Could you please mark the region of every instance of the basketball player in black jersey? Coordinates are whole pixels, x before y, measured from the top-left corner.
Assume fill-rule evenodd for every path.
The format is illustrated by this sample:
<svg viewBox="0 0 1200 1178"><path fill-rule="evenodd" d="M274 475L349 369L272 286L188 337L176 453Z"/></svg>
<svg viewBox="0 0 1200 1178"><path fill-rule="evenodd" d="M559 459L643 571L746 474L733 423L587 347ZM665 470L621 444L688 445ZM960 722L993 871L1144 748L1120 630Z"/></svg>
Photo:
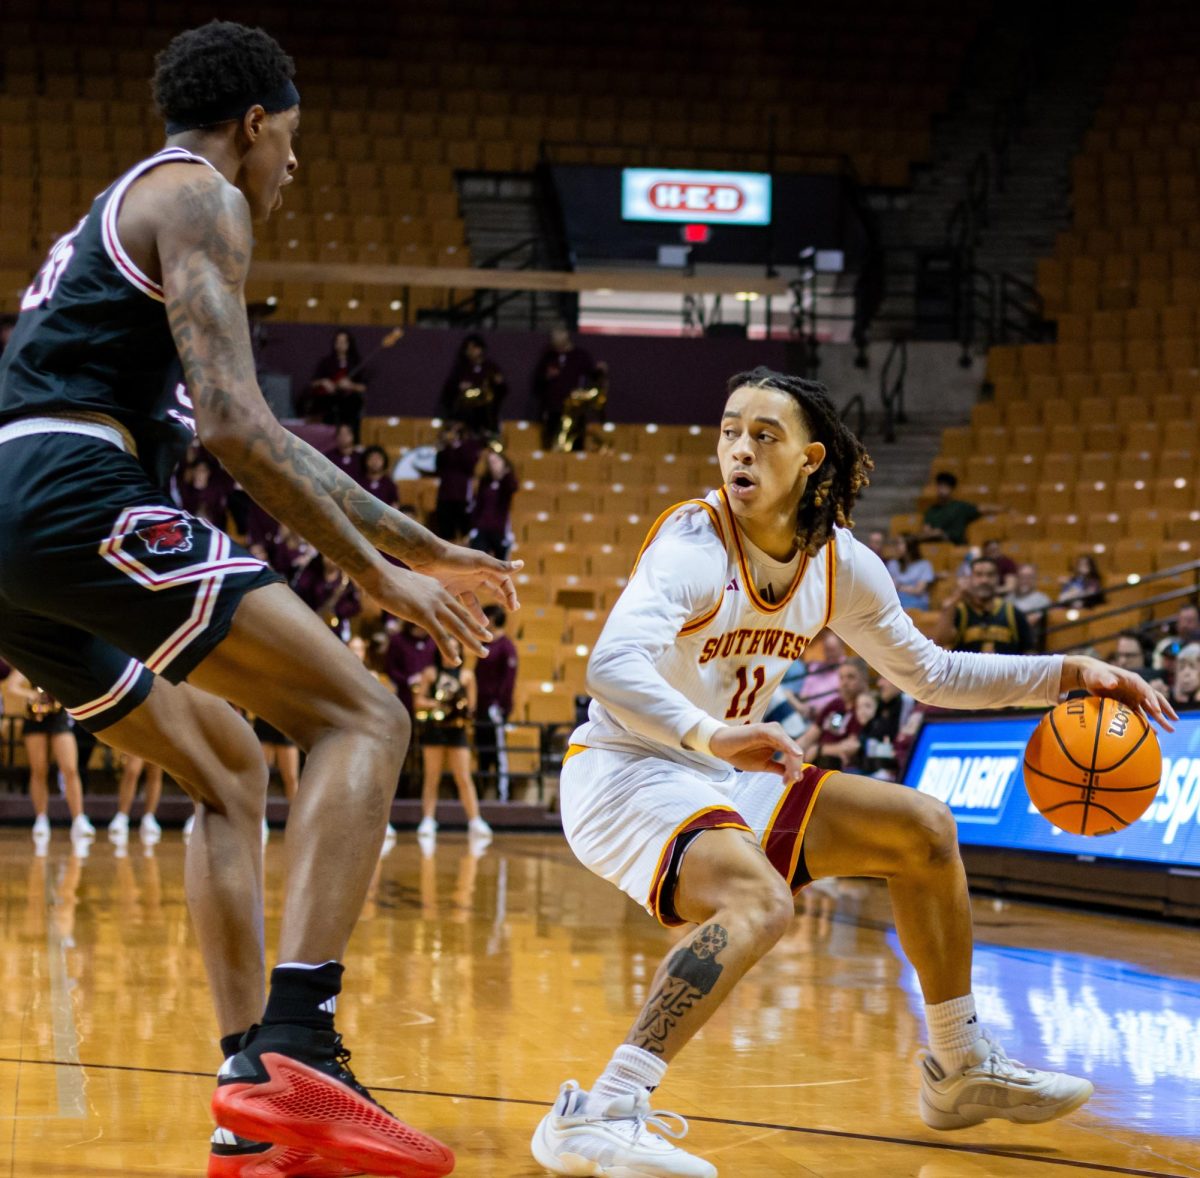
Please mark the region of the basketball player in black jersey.
<svg viewBox="0 0 1200 1178"><path fill-rule="evenodd" d="M454 1166L451 1151L381 1110L354 1079L333 1023L343 955L376 862L411 725L405 709L271 572L206 522L181 511L162 490L193 430L256 501L344 569L384 608L429 630L448 660L484 653L489 633L474 593L485 590L515 606L511 564L446 543L373 497L273 419L257 387L243 296L255 222L279 207L297 166L292 144L301 115L291 59L263 31L217 21L176 37L158 59L153 87L168 130L167 146L102 192L74 231L58 242L24 297L21 317L0 365L0 653L110 745L163 766L197 801L197 819L187 854L187 895L214 997L225 1060L213 1106L217 1122L209 1175L443 1174ZM224 700L260 715L307 750L308 758L287 830L288 879L278 960L264 1008L261 830L267 771L254 733Z"/></svg>

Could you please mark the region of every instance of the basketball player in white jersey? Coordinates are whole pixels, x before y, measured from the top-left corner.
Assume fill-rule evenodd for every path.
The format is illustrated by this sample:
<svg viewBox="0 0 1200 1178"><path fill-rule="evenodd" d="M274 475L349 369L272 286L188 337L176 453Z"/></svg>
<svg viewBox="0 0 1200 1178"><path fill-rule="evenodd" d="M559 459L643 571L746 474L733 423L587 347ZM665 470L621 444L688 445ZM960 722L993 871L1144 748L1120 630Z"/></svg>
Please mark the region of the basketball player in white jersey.
<svg viewBox="0 0 1200 1178"><path fill-rule="evenodd" d="M947 653L922 636L902 609L882 561L850 534L850 513L873 463L842 423L822 386L761 368L733 378L720 429L721 490L669 510L656 524L591 656L587 683L594 698L588 721L575 732L562 771L560 798L565 834L581 862L635 898L664 924L697 926L663 961L627 1037L589 1092L569 1080L532 1138L533 1155L546 1169L562 1175L716 1175L714 1165L673 1145L649 1126L683 1136L648 1105L674 1056L707 1021L743 974L776 944L793 919L793 891L823 877L870 876L887 879L898 937L921 982L931 1048L920 1066L920 1115L930 1128L954 1129L998 1117L1022 1123L1045 1122L1080 1107L1094 1091L1090 1082L1017 1064L979 1025L971 992L972 922L954 820L945 805L911 788L805 765L799 747L778 725L759 723L786 668L827 625L890 680L927 703L964 708L1053 705L1067 691L1080 688L1116 698L1169 726L1171 707L1138 677L1087 657L1025 657Z"/></svg>

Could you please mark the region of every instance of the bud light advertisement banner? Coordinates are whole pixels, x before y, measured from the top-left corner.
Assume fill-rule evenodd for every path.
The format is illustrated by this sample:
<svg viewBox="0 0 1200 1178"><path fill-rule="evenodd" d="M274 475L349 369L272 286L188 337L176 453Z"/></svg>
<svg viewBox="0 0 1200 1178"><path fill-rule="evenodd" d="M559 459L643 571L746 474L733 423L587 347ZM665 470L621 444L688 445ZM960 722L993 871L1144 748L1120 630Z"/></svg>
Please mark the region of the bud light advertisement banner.
<svg viewBox="0 0 1200 1178"><path fill-rule="evenodd" d="M920 733L906 772L906 783L947 803L956 817L960 844L1200 867L1200 713L1183 714L1174 733L1157 732L1164 760L1159 791L1146 813L1129 828L1096 838L1067 834L1052 826L1032 805L1025 790L1022 771L1025 747L1041 715L977 717L962 719L931 717Z"/></svg>
<svg viewBox="0 0 1200 1178"><path fill-rule="evenodd" d="M771 176L767 174L669 169L627 168L622 171L622 215L626 220L743 225L767 225L771 218Z"/></svg>

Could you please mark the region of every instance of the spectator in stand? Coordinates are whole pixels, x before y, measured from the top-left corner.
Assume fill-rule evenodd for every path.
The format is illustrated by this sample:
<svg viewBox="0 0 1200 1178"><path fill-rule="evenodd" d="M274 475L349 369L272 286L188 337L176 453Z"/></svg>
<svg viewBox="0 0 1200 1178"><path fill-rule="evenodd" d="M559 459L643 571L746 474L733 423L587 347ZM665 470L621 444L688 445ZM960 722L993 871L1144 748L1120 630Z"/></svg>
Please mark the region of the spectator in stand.
<svg viewBox="0 0 1200 1178"><path fill-rule="evenodd" d="M795 738L808 728L808 721L800 710L803 706L800 694L809 671L808 665L801 658L790 661L779 685L771 699L763 721L781 723L788 735Z"/></svg>
<svg viewBox="0 0 1200 1178"><path fill-rule="evenodd" d="M360 480L361 485L377 498L390 507L395 507L398 502L398 487L388 474L389 458L385 448L374 444L364 450L362 456L363 468Z"/></svg>
<svg viewBox="0 0 1200 1178"><path fill-rule="evenodd" d="M307 563L295 580L292 587L297 594L344 642L350 639L350 623L361 611L361 600L357 589L346 573L331 561L318 554Z"/></svg>
<svg viewBox="0 0 1200 1178"><path fill-rule="evenodd" d="M477 697L476 679L471 669L460 666L447 666L435 647L433 664L422 672L413 688L414 712L420 730L424 770L422 797L422 818L417 831L419 838L433 839L439 827L435 815L441 778L446 770L450 771L468 820L467 827L470 837L491 839L492 830L480 814L478 797L471 771L468 729L475 714Z"/></svg>
<svg viewBox="0 0 1200 1178"><path fill-rule="evenodd" d="M891 542L892 554L886 565L897 591L901 606L905 609L928 610L930 601L929 590L937 576L930 562L921 556L920 544L916 536L906 536Z"/></svg>
<svg viewBox="0 0 1200 1178"><path fill-rule="evenodd" d="M367 385L360 380L361 358L354 336L346 329L338 329L333 338L330 352L318 363L306 397L305 416L330 424L348 424L354 439L358 439L364 401Z"/></svg>
<svg viewBox="0 0 1200 1178"><path fill-rule="evenodd" d="M590 353L574 344L565 326L556 326L550 334L549 343L535 370L533 389L533 399L542 428L542 445L545 450L553 449L561 424L564 404L571 393L590 384L596 371L596 365Z"/></svg>
<svg viewBox="0 0 1200 1178"><path fill-rule="evenodd" d="M145 846L153 846L161 840L161 828L156 819L156 811L162 795L163 771L160 767L133 755L125 755L122 774L118 788L118 809L107 829L108 838L119 848L128 843L130 816L140 778L145 772L145 788L143 812L140 824L140 839Z"/></svg>
<svg viewBox="0 0 1200 1178"><path fill-rule="evenodd" d="M1052 602L1049 596L1038 588L1038 569L1033 563L1025 563L1018 566L1016 576L1016 583L1010 599L1014 605L1024 613L1032 628L1039 632L1043 627L1046 619L1045 612Z"/></svg>
<svg viewBox="0 0 1200 1178"><path fill-rule="evenodd" d="M1200 708L1200 658L1193 655L1185 656L1181 651L1181 656L1176 660L1175 672L1170 695L1171 703L1179 710Z"/></svg>
<svg viewBox="0 0 1200 1178"><path fill-rule="evenodd" d="M506 632L507 613L500 605L490 605L484 609L493 635L486 658L477 660L474 670L476 682L475 741L478 772L485 784L494 774L499 799L509 801L509 777L504 728L513 709L513 694L518 671L518 654L516 646Z"/></svg>
<svg viewBox="0 0 1200 1178"><path fill-rule="evenodd" d="M923 519L925 530L918 536L923 541L944 541L957 545L966 544L966 528L975 521L986 516L999 513L1004 509L993 506L981 506L953 497L958 484L958 478L951 472L941 471L935 477L935 502L925 511Z"/></svg>
<svg viewBox="0 0 1200 1178"><path fill-rule="evenodd" d="M1149 668L1145 649L1139 636L1134 631L1127 631L1118 636L1111 660L1114 665L1140 674L1145 678Z"/></svg>
<svg viewBox="0 0 1200 1178"><path fill-rule="evenodd" d="M471 526L470 515L471 483L481 450L481 443L467 435L461 423L453 422L444 427L442 444L436 456L435 473L439 480L433 529L439 537L456 543L469 532Z"/></svg>
<svg viewBox="0 0 1200 1178"><path fill-rule="evenodd" d="M1195 605L1187 604L1180 609L1177 615L1174 628L1176 636L1182 645L1189 645L1196 642L1200 642L1200 610Z"/></svg>
<svg viewBox="0 0 1200 1178"><path fill-rule="evenodd" d="M823 767L841 769L854 764L861 750L861 727L855 710L858 697L869 689L867 663L858 658L850 658L843 661L838 670L838 684L837 695L826 703L816 714L809 729L799 740L807 761Z"/></svg>
<svg viewBox="0 0 1200 1178"><path fill-rule="evenodd" d="M831 630L824 630L818 636L821 646L822 660L806 663L801 659L794 660L772 699L767 715L769 719L780 723L791 737L797 738L808 730L815 715L838 692L838 670L845 658L845 645Z"/></svg>
<svg viewBox="0 0 1200 1178"><path fill-rule="evenodd" d="M838 692L840 668L846 658L846 648L841 639L829 629L818 635L821 646L821 659L807 664L808 670L799 694L801 708L806 719L812 719Z"/></svg>
<svg viewBox="0 0 1200 1178"><path fill-rule="evenodd" d="M79 771L78 748L73 732L74 721L58 701L30 683L24 676L14 672L14 693L25 701L23 737L29 769L29 793L34 812L33 839L39 850L43 850L50 836L48 812L49 796L49 769L52 756L58 768L72 821L70 833L73 844L86 844L95 837L95 829L84 812L83 787Z"/></svg>
<svg viewBox="0 0 1200 1178"><path fill-rule="evenodd" d="M971 570L963 585L945 602L939 618L936 637L939 644L952 650L988 653L1021 654L1033 652L1035 645L1033 633L1023 612L999 596L999 573L994 561L983 555L972 560Z"/></svg>
<svg viewBox="0 0 1200 1178"><path fill-rule="evenodd" d="M384 657L384 670L388 678L394 686L396 694L411 714L414 710L412 690L424 670L433 664L435 647L432 639L424 630L412 623L395 621L391 624L396 627L391 635Z"/></svg>
<svg viewBox="0 0 1200 1178"><path fill-rule="evenodd" d="M518 481L507 456L490 447L485 451L483 469L479 477L471 510L470 546L503 560L507 557L512 542L511 523L511 507L513 498L518 488Z"/></svg>
<svg viewBox="0 0 1200 1178"><path fill-rule="evenodd" d="M224 484L224 480L214 479L212 468L207 458L201 457L188 468L179 489L181 504L185 510L211 523L220 530L226 529L228 510L228 489Z"/></svg>
<svg viewBox="0 0 1200 1178"><path fill-rule="evenodd" d="M1094 608L1104 603L1103 580L1093 557L1085 553L1076 558L1069 577L1064 579L1059 595L1059 603L1079 608Z"/></svg>
<svg viewBox="0 0 1200 1178"><path fill-rule="evenodd" d="M335 434L335 445L325 455L348 476L357 482L361 482L364 470L362 448L358 446L353 428L348 424L338 424Z"/></svg>
<svg viewBox="0 0 1200 1178"><path fill-rule="evenodd" d="M482 336L473 333L466 336L462 342L454 365L445 381L439 401L439 411L444 419L461 422L468 432L481 437L499 435L500 407L508 392L506 380L499 366L487 356L486 344Z"/></svg>
<svg viewBox="0 0 1200 1178"><path fill-rule="evenodd" d="M1003 552L1000 540L994 538L985 541L982 547L982 555L992 560L996 564L999 577L999 591L1001 596L1008 597L1015 591L1018 568L1017 563Z"/></svg>
<svg viewBox="0 0 1200 1178"><path fill-rule="evenodd" d="M887 560L888 538L884 531L876 529L868 533L866 545L872 552L882 560Z"/></svg>
<svg viewBox="0 0 1200 1178"><path fill-rule="evenodd" d="M316 551L304 540L285 525L279 524L275 532L267 537L264 546L265 557L271 568L285 578L290 584L294 584L299 575L316 556Z"/></svg>
<svg viewBox="0 0 1200 1178"><path fill-rule="evenodd" d="M889 682L888 686L892 693L890 700L885 703L882 693L864 692L856 700L855 711L860 727L861 753L857 765L868 775L886 780L896 780L896 756L894 744L900 729L900 707L904 696ZM880 689L886 681L880 680Z"/></svg>

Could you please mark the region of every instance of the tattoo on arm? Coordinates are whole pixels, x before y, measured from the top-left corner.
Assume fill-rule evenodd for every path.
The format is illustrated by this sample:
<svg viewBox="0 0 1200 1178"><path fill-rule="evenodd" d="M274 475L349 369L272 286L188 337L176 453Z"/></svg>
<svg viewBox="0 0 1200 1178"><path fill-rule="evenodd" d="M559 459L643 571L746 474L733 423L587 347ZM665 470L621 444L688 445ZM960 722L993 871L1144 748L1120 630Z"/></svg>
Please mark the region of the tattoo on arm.
<svg viewBox="0 0 1200 1178"><path fill-rule="evenodd" d="M659 989L646 1005L629 1038L631 1044L652 1053L664 1055L667 1040L687 1012L713 990L724 968L716 959L728 943L728 932L717 923L702 926L685 945L669 960L666 977Z"/></svg>
<svg viewBox="0 0 1200 1178"><path fill-rule="evenodd" d="M203 437L219 440L219 456L255 500L354 576L374 563L374 546L416 565L431 555L435 541L428 531L378 500L307 443L285 430L270 414L258 388L242 290L250 264L252 237L248 208L241 195L217 177L207 174L182 185L158 236L168 317Z"/></svg>

